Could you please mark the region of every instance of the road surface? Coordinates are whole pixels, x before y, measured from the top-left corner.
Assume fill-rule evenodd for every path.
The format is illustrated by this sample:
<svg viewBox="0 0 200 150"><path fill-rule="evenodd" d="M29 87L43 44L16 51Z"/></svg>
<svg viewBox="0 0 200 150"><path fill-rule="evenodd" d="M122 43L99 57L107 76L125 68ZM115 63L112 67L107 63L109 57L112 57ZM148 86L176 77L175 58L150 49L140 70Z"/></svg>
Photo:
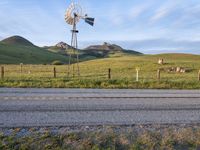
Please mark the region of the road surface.
<svg viewBox="0 0 200 150"><path fill-rule="evenodd" d="M122 125L145 124L177 124L184 123L182 124L200 123L200 90L125 90L114 90L82 89L14 89L0 88L0 127L24 127L60 126L93 125Z"/></svg>

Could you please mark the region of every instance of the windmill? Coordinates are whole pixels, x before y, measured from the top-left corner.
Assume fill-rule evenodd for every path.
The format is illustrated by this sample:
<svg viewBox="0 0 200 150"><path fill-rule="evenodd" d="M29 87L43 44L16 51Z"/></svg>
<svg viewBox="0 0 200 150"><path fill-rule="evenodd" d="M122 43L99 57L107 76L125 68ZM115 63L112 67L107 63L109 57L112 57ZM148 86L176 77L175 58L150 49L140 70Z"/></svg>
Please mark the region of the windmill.
<svg viewBox="0 0 200 150"><path fill-rule="evenodd" d="M79 4L75 3L72 2L68 8L65 15L65 19L66 23L72 26L72 28L71 33L72 31L71 44L72 50L69 55L68 75L69 77L70 75L71 69L70 69L72 64L73 72L73 77L75 77L75 71L79 77L80 75L79 60L78 43L77 39L77 35L79 31L77 29L77 25L81 19L82 20L83 20L88 24L92 26L94 25L94 21L95 19L90 17L89 18L87 14L83 14L81 6ZM77 70L75 69L76 67L77 65Z"/></svg>

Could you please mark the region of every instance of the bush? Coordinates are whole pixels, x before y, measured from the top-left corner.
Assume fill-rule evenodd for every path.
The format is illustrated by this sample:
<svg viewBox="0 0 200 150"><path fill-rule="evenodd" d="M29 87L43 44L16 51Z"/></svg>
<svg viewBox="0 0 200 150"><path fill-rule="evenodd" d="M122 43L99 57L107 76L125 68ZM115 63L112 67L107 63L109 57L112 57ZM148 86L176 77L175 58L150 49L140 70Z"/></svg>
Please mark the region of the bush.
<svg viewBox="0 0 200 150"><path fill-rule="evenodd" d="M52 65L63 65L64 63L58 60L54 61L53 60Z"/></svg>

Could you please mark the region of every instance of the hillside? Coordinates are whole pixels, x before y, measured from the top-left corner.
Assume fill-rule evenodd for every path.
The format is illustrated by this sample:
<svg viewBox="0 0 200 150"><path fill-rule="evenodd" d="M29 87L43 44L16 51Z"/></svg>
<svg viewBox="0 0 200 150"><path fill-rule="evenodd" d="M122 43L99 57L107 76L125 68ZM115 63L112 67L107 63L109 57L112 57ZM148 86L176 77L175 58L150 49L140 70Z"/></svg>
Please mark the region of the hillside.
<svg viewBox="0 0 200 150"><path fill-rule="evenodd" d="M106 58L115 56L128 55L141 55L142 53L135 51L131 50L127 50L115 44L110 44L105 42L101 45L93 45L88 47L83 50L83 51L85 54L89 54L96 57L101 58Z"/></svg>
<svg viewBox="0 0 200 150"><path fill-rule="evenodd" d="M72 47L66 43L62 42L60 42L54 46L47 46L43 48L45 49L52 52L57 53L64 55L67 55L67 51L70 49L72 49Z"/></svg>
<svg viewBox="0 0 200 150"><path fill-rule="evenodd" d="M56 60L59 60L63 62L67 62L67 57L66 57L62 55L47 51L44 49L36 46L29 41L21 37L17 36L14 36L1 41L0 42L0 64L17 64L21 63L28 64L49 64Z"/></svg>
<svg viewBox="0 0 200 150"><path fill-rule="evenodd" d="M119 46L115 44L110 44L105 42L101 45L96 45L88 46L88 47L84 49L80 49L79 52L80 57L81 61L97 59L102 58L117 57L125 55L141 55L142 53L136 51L130 50L126 50ZM67 44L63 42L61 42L53 46L49 47L45 47L47 50L52 52L61 54L62 55L67 55L72 48L72 47Z"/></svg>
<svg viewBox="0 0 200 150"><path fill-rule="evenodd" d="M1 43L8 45L15 45L13 46L18 45L29 46L33 46L35 45L26 39L22 37L18 36L13 36L8 38L7 38L1 41Z"/></svg>

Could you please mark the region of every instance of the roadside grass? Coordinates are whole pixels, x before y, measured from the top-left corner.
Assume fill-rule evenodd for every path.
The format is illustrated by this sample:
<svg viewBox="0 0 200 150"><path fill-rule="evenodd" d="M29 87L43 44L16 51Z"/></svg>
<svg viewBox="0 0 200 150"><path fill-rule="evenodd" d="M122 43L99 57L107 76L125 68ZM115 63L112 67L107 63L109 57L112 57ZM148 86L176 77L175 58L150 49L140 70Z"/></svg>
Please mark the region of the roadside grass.
<svg viewBox="0 0 200 150"><path fill-rule="evenodd" d="M27 78L25 79L10 79L0 80L0 87L5 87L26 88L97 88L102 89L100 88L109 89L114 89L118 88L125 89L200 89L200 83L196 81L171 81L167 80L159 81L140 81L138 82L124 79L118 80L88 80L90 79L77 80L64 78L54 79L50 78L38 79Z"/></svg>
<svg viewBox="0 0 200 150"><path fill-rule="evenodd" d="M200 82L197 80L198 72L200 69L200 55L176 54L164 54L160 55L144 55L134 56L128 55L124 56L101 59L88 61L80 63L81 75L79 79L78 77L72 78L72 73L68 78L68 66L66 65L59 66L47 65L22 65L22 74L20 65L4 65L5 69L5 78L0 80L0 87L25 87L52 88L50 87L59 88L130 88L134 88L176 89L200 89ZM170 73L161 71L161 78L158 82L157 75L157 69L164 69L169 68L172 67L179 67L188 68L191 70L186 73ZM140 68L139 75L139 82L136 82L136 69L138 66ZM159 58L163 58L165 61L165 65L158 65L157 62ZM57 77L53 79L53 68L56 67ZM108 68L111 68L111 78L112 79L108 80Z"/></svg>
<svg viewBox="0 0 200 150"><path fill-rule="evenodd" d="M200 131L199 127L195 128L190 127L177 129L169 127L161 130L144 129L138 132L131 130L119 130L117 131L110 128L98 131L73 132L66 133L62 134L51 134L48 130L44 133L33 133L29 136L17 137L17 133L10 136L6 136L1 133L0 136L0 149L7 150L9 149L18 150L46 149L51 150L112 150L155 150L159 149L174 150L174 149L179 150L196 150L200 149Z"/></svg>

